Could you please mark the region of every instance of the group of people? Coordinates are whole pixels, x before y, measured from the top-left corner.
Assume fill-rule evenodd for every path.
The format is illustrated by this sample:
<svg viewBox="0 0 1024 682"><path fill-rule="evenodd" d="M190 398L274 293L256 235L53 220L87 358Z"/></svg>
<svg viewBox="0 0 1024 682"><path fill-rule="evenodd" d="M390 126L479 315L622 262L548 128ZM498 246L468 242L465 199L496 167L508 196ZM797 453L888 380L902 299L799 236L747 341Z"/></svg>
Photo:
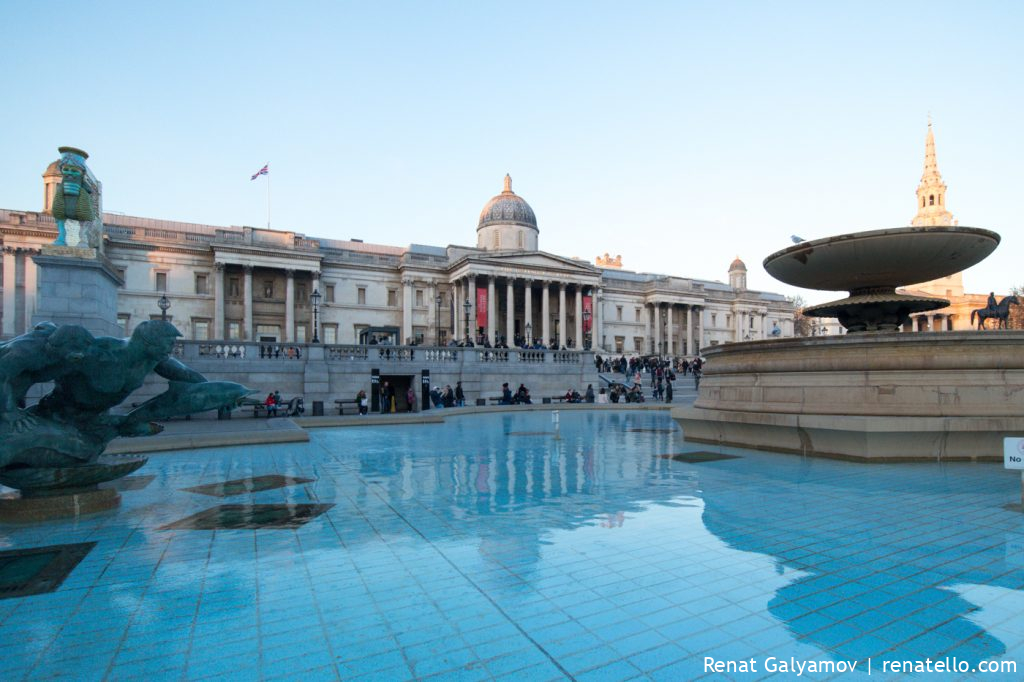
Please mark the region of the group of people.
<svg viewBox="0 0 1024 682"><path fill-rule="evenodd" d="M286 416L295 416L301 414L304 410L303 401L301 397L294 398L291 402L284 402L279 391L275 390L274 392L269 393L263 403L267 418L277 415L279 411L283 411Z"/></svg>
<svg viewBox="0 0 1024 682"><path fill-rule="evenodd" d="M290 346L282 347L281 345L267 344L260 344L260 358L276 358L301 359L302 355L300 346Z"/></svg>
<svg viewBox="0 0 1024 682"><path fill-rule="evenodd" d="M508 383L502 383L502 397L500 404L510 405L513 404L532 404L529 390L522 382L514 394L510 388Z"/></svg>
<svg viewBox="0 0 1024 682"><path fill-rule="evenodd" d="M454 389L447 383L443 389L438 386L434 386L430 392L430 399L433 407L438 408L444 408L461 407L465 406L465 396L461 381L457 381L456 386ZM410 402L410 411L412 411L412 403L414 399L414 391L410 386L409 393L411 397Z"/></svg>

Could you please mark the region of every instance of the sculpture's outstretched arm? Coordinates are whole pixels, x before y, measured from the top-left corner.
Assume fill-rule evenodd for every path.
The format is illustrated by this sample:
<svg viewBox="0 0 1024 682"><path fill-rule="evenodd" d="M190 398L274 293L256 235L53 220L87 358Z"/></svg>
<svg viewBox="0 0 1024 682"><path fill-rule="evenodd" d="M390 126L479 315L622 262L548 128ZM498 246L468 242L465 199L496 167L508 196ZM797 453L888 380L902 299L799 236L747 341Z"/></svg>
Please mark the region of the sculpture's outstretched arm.
<svg viewBox="0 0 1024 682"><path fill-rule="evenodd" d="M174 358L169 357L159 363L154 370L158 375L172 381L180 381L190 383L202 383L208 381L203 375Z"/></svg>

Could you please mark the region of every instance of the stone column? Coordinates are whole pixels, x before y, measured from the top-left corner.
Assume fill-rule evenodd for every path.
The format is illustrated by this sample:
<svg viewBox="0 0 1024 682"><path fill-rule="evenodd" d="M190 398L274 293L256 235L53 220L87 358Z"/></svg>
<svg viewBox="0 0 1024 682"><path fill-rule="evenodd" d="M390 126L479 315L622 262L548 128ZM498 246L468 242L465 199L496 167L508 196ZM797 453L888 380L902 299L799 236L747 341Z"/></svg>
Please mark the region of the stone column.
<svg viewBox="0 0 1024 682"><path fill-rule="evenodd" d="M453 314L455 320L454 329L454 336L455 340L460 341L464 338L462 327L464 323L463 318L464 314L462 304L464 293L463 287L461 282L450 284L454 295L453 303L454 307Z"/></svg>
<svg viewBox="0 0 1024 682"><path fill-rule="evenodd" d="M693 355L694 342L693 339L694 335L692 314L693 310L693 306L689 304L686 307L686 334L685 355Z"/></svg>
<svg viewBox="0 0 1024 682"><path fill-rule="evenodd" d="M533 340L533 336L536 332L533 322L532 299L532 280L526 279L524 282L524 324L523 328L524 338L527 333L527 325L529 325L530 333L529 337L526 337L526 341L532 344Z"/></svg>
<svg viewBox="0 0 1024 682"><path fill-rule="evenodd" d="M644 345L647 349L648 353L654 353L654 339L651 318L654 313L654 303L650 304L645 304L643 308L643 312L645 320L645 328Z"/></svg>
<svg viewBox="0 0 1024 682"><path fill-rule="evenodd" d="M401 345L408 345L412 337L412 317L413 313L412 308L413 298L412 287L413 281L409 278L403 278L401 282L403 286L402 298L402 337L400 341ZM430 304L433 305L433 300Z"/></svg>
<svg viewBox="0 0 1024 682"><path fill-rule="evenodd" d="M432 281L428 283L426 291L428 308L427 321L428 328L424 338L434 338L434 346L440 346L440 307L437 301L439 291L435 282Z"/></svg>
<svg viewBox="0 0 1024 682"><path fill-rule="evenodd" d="M253 267L248 265L244 267L244 283L243 306L244 315L243 326L241 333L241 340L248 340L252 338L253 306Z"/></svg>
<svg viewBox="0 0 1024 682"><path fill-rule="evenodd" d="M660 302L655 304L653 309L654 325L654 354L661 356L662 352L661 333L662 324L661 317L661 305Z"/></svg>
<svg viewBox="0 0 1024 682"><path fill-rule="evenodd" d="M599 289L592 290L593 294L592 303L593 314L592 323L592 348L604 348L603 321L603 291Z"/></svg>
<svg viewBox="0 0 1024 682"><path fill-rule="evenodd" d="M24 257L24 301L25 323L24 331L29 331L32 327L32 321L34 317L36 309L36 298L38 286L38 276L37 265L29 253L26 253Z"/></svg>
<svg viewBox="0 0 1024 682"><path fill-rule="evenodd" d="M16 255L13 249L5 249L3 253L3 303L2 326L3 335L8 337L16 335L15 321L16 317Z"/></svg>
<svg viewBox="0 0 1024 682"><path fill-rule="evenodd" d="M514 346L514 315L515 311L514 296L514 281L511 277L507 279L506 292L506 303L505 340L507 345Z"/></svg>
<svg viewBox="0 0 1024 682"><path fill-rule="evenodd" d="M577 283L575 298L575 329L574 340L575 348L579 349L583 349L583 331L582 308L582 287Z"/></svg>
<svg viewBox="0 0 1024 682"><path fill-rule="evenodd" d="M550 282L546 280L543 283L541 307L542 307L542 343L546 348L551 337L550 330L550 316L549 312L550 304Z"/></svg>
<svg viewBox="0 0 1024 682"><path fill-rule="evenodd" d="M496 341L496 312L497 308L495 299L496 293L495 277L492 275L488 275L488 300L487 323L487 337L490 344L493 347Z"/></svg>
<svg viewBox="0 0 1024 682"><path fill-rule="evenodd" d="M286 343L293 343L295 340L295 294L294 269L286 269L286 284L285 329L284 339Z"/></svg>
<svg viewBox="0 0 1024 682"><path fill-rule="evenodd" d="M469 328L468 333L473 343L476 344L477 340L476 333L476 326L477 314L476 310L477 300L477 286L476 275L469 275L467 279L467 286L468 290L467 295L471 305L470 310Z"/></svg>
<svg viewBox="0 0 1024 682"><path fill-rule="evenodd" d="M673 305L669 304L667 308L667 325L666 329L667 333L667 355L671 357L674 355L674 330L673 309Z"/></svg>
<svg viewBox="0 0 1024 682"><path fill-rule="evenodd" d="M224 314L224 287L225 267L224 263L218 262L214 264L213 288L214 286L214 314L213 327L211 339L216 340L223 340L226 336Z"/></svg>
<svg viewBox="0 0 1024 682"><path fill-rule="evenodd" d="M558 347L561 348L565 346L566 340L566 292L567 284L564 282L559 282L559 286L558 337Z"/></svg>
<svg viewBox="0 0 1024 682"><path fill-rule="evenodd" d="M697 339L693 354L698 356L700 348L704 345L704 327L703 323L704 317L704 308L699 306L696 310L697 314Z"/></svg>

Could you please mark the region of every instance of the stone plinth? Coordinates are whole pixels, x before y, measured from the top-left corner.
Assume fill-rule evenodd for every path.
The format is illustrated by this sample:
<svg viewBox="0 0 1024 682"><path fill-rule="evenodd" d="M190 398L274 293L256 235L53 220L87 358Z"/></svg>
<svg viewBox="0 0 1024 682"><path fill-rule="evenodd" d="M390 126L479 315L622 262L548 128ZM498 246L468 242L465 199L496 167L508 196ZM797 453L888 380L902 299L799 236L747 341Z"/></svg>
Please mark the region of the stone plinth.
<svg viewBox="0 0 1024 682"><path fill-rule="evenodd" d="M821 456L869 460L1002 459L1002 437L1024 435L1024 331L986 332L889 333L760 341L704 349L708 362L695 406L673 410L673 416L682 426L686 440Z"/></svg>
<svg viewBox="0 0 1024 682"><path fill-rule="evenodd" d="M45 321L51 321L58 325L69 324L81 325L95 335L121 337L123 333L117 322L117 288L122 282L107 260L90 248L51 246L44 247L42 254L33 258L38 267L38 289L36 310L32 320L33 324Z"/></svg>

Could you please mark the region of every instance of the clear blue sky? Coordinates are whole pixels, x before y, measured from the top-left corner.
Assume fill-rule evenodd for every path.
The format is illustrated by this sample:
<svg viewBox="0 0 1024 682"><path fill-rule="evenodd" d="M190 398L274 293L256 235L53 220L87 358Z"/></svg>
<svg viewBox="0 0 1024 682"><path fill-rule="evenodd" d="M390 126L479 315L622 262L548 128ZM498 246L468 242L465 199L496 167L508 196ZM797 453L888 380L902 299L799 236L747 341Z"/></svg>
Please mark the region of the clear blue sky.
<svg viewBox="0 0 1024 682"><path fill-rule="evenodd" d="M104 185L106 209L136 215L220 225L266 224L266 178L249 179L265 162L271 165L271 226L321 237L354 238L385 244L474 244L478 212L501 188L505 172L539 217L541 250L590 260L607 251L635 270L726 280L728 263L738 254L749 265L749 287L793 294L760 267L765 255L789 245L791 233L810 239L851 231L906 226L914 214L929 112L934 121L940 170L949 187L947 204L961 224L996 230L1004 239L996 253L964 276L969 291L986 293L1024 284L1021 214L1024 4L1016 2L326 2L0 2L4 41L0 61L2 153L0 157L0 208L39 210L42 172L63 144L82 147ZM835 296L804 291L811 303Z"/></svg>

